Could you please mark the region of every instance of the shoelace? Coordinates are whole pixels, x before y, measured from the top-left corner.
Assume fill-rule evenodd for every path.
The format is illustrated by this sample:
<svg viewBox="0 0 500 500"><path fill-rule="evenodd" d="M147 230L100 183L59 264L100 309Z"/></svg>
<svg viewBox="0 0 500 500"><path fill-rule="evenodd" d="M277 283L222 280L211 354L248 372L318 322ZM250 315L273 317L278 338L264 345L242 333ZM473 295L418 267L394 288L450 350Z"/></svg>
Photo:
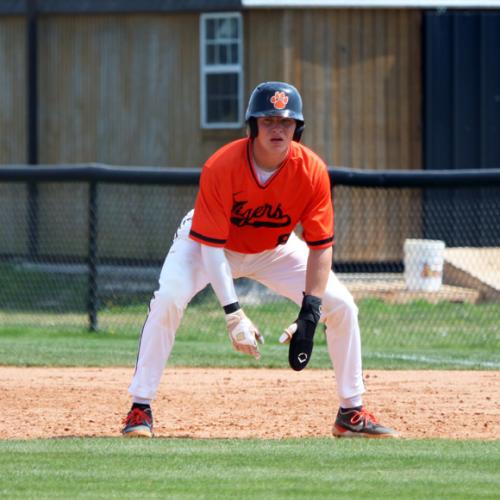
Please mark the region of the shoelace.
<svg viewBox="0 0 500 500"><path fill-rule="evenodd" d="M369 412L363 407L360 411L355 412L355 414L351 418L350 422L354 425L358 423L363 420L365 425L369 423L369 422L377 424L378 422L375 416Z"/></svg>
<svg viewBox="0 0 500 500"><path fill-rule="evenodd" d="M140 424L145 421L151 424L151 417L144 411L138 408L135 408L124 418L123 423L129 425L136 425Z"/></svg>

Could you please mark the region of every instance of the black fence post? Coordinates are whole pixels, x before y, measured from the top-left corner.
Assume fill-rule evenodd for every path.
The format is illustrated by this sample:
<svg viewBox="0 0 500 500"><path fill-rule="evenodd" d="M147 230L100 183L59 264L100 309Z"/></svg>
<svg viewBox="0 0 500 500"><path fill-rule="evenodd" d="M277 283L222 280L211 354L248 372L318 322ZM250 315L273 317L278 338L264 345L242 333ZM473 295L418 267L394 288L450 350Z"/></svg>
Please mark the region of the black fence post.
<svg viewBox="0 0 500 500"><path fill-rule="evenodd" d="M87 259L88 269L88 282L87 305L87 309L89 321L89 331L98 331L98 288L97 279L98 275L97 266L97 243L98 221L97 188L97 181L91 181L89 185L88 225L88 255Z"/></svg>

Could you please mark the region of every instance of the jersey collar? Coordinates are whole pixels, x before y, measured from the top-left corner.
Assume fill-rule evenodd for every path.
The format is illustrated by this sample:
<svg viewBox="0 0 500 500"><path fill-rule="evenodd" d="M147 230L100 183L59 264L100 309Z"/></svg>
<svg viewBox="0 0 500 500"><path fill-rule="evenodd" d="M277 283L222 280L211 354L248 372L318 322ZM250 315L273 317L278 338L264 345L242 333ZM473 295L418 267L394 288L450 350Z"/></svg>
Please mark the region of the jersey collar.
<svg viewBox="0 0 500 500"><path fill-rule="evenodd" d="M272 182L281 172L288 161L292 152L292 148L291 144L289 150L286 157L273 174L264 184L261 183L255 170L252 148L253 139L248 137L247 144L247 159L249 168L252 176L255 182L259 188L264 189L268 187Z"/></svg>

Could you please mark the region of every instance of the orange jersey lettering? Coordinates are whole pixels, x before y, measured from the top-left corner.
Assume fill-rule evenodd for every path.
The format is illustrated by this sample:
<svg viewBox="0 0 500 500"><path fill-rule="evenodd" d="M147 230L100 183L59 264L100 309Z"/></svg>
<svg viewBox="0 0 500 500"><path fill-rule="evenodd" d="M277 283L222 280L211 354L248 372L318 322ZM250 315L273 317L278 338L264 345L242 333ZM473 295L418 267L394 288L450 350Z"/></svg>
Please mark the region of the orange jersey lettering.
<svg viewBox="0 0 500 500"><path fill-rule="evenodd" d="M291 143L289 155L283 164L265 184L260 183L252 165L250 139L240 139L227 144L213 154L203 167L190 235L191 239L206 245L222 247L242 253L259 253L285 243L297 224L301 223L303 230L303 238L311 249L327 248L333 244L333 210L330 184L326 165L316 154L306 147L296 142Z"/></svg>

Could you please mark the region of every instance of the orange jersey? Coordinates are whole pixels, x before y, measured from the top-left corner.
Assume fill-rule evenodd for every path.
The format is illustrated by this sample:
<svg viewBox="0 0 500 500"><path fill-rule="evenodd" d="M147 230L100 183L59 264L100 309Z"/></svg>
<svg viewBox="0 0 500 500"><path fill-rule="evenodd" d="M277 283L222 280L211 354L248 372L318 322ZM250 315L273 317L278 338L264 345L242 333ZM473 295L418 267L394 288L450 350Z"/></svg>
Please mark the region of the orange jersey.
<svg viewBox="0 0 500 500"><path fill-rule="evenodd" d="M311 249L327 248L333 244L333 210L330 184L326 165L316 154L306 147L294 141L291 144L289 155L283 164L266 183L261 184L253 168L250 139L239 139L222 147L208 159L202 170L199 189L189 238L206 245L221 247L241 253L259 253L285 243L297 224L301 223L303 230L303 238Z"/></svg>

